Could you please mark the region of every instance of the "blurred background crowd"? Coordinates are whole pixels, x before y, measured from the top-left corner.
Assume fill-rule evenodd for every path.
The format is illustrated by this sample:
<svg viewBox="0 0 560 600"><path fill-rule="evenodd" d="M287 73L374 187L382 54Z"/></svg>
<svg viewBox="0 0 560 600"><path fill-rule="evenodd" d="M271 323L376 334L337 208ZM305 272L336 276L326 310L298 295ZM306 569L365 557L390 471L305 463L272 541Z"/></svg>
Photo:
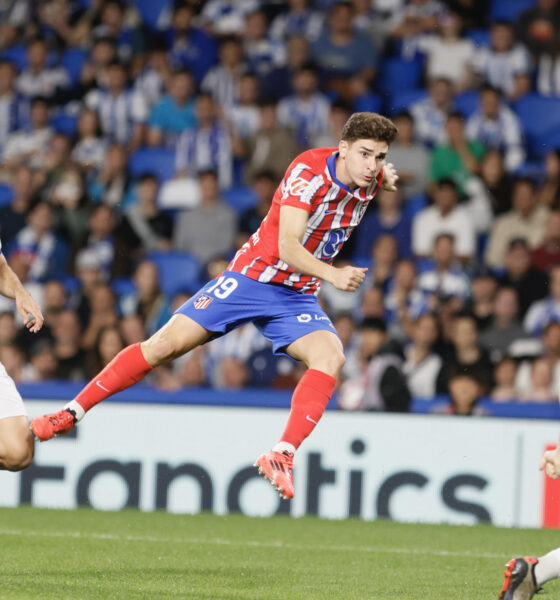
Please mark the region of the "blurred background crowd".
<svg viewBox="0 0 560 600"><path fill-rule="evenodd" d="M0 235L4 256L46 313L46 325L38 337L25 332L10 300L0 299L0 360L16 382L89 379L123 347L152 335L203 282L221 272L233 254L258 227L289 162L305 148L337 145L344 122L353 111L379 111L395 120L401 135L388 152L400 175L399 192L381 192L335 263L369 266L367 279L358 294L343 293L324 283L319 297L341 335L348 356L337 395L341 408L405 411L413 397L451 396L446 412L475 413L482 396L496 401L556 402L560 378L560 3L555 0L354 0L347 2L292 0L125 1L121 0L0 0ZM290 388L301 375L301 366L287 358L278 358L251 324L151 373L151 384L173 390L185 386Z"/></svg>

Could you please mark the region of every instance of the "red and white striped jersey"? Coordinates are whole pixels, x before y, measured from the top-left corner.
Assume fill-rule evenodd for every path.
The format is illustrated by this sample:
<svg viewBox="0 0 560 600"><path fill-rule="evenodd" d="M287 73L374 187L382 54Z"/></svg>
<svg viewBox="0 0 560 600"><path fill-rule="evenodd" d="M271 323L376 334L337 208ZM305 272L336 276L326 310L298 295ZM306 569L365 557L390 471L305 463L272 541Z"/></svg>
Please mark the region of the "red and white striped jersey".
<svg viewBox="0 0 560 600"><path fill-rule="evenodd" d="M310 214L302 243L305 249L322 261L332 263L343 245L362 218L369 203L375 196L382 182L383 172L368 187L351 190L335 177L335 160L338 148L322 148L309 150L299 155L290 165L273 198L271 208L258 229L237 253L229 265L228 270L241 273L255 280L265 283L282 284L303 293L317 294L320 287L320 279L296 271L279 258L278 244L280 209L284 204L304 209Z"/></svg>

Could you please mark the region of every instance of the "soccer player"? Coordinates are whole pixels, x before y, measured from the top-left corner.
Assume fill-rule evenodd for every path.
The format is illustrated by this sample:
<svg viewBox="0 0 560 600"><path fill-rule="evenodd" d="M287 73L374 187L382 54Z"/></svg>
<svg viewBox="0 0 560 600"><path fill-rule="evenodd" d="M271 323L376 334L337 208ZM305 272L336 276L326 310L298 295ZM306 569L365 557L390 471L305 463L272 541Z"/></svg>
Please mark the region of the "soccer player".
<svg viewBox="0 0 560 600"><path fill-rule="evenodd" d="M18 471L24 469L31 464L34 452L34 442L23 401L13 381L6 372L4 367L0 362L0 470ZM38 305L31 297L7 263L6 258L2 253L0 243L0 294L15 300L17 309L29 331L36 333L42 328L44 318Z"/></svg>
<svg viewBox="0 0 560 600"><path fill-rule="evenodd" d="M539 558L529 557L512 559L506 564L505 581L499 597L505 600L530 600L541 587L545 583L550 580L560 578L560 547ZM539 469L544 471L546 475L554 479L560 478L560 438L557 448L545 452L539 464Z"/></svg>
<svg viewBox="0 0 560 600"><path fill-rule="evenodd" d="M43 441L67 432L97 403L139 381L156 366L167 362L251 320L272 343L274 351L304 362L308 369L294 390L288 422L279 442L269 451L258 457L255 464L285 499L294 495L292 472L294 452L318 423L333 392L344 358L342 344L333 325L316 300L322 278L339 289L354 292L364 280L367 269L348 266L337 268L331 264L380 188L395 190L398 177L392 164L385 164L389 145L397 136L397 129L391 121L376 113L356 113L346 122L338 148L309 149L294 159L275 193L270 210L258 229L238 252L222 274L207 284L178 310L164 326L145 342L126 347L61 411L33 419L31 426L36 438Z"/></svg>

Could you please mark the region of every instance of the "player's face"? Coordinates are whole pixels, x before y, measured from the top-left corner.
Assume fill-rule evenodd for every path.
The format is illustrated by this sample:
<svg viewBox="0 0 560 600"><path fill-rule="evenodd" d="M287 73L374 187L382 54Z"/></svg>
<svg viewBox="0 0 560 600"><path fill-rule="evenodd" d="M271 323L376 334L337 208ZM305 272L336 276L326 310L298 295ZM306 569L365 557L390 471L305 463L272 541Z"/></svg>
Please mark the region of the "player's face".
<svg viewBox="0 0 560 600"><path fill-rule="evenodd" d="M368 139L363 139L349 143L345 141L341 141L339 145L340 173L337 164L337 176L340 181L352 189L359 187L368 187L377 176L385 164L389 145L385 142Z"/></svg>

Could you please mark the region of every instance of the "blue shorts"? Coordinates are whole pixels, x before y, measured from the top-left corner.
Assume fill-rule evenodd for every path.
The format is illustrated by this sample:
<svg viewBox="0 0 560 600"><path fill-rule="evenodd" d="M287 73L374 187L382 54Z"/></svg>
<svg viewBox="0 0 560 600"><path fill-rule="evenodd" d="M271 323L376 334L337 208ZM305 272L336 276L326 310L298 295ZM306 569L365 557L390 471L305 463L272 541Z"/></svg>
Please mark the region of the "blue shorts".
<svg viewBox="0 0 560 600"><path fill-rule="evenodd" d="M185 314L213 334L212 339L219 337L248 322L252 322L273 345L274 354L285 354L284 349L294 341L307 334L319 330L326 330L337 333L330 319L321 308L315 296L301 293L283 286L259 282L237 272L226 271L219 277L210 281L177 310L174 314Z"/></svg>

